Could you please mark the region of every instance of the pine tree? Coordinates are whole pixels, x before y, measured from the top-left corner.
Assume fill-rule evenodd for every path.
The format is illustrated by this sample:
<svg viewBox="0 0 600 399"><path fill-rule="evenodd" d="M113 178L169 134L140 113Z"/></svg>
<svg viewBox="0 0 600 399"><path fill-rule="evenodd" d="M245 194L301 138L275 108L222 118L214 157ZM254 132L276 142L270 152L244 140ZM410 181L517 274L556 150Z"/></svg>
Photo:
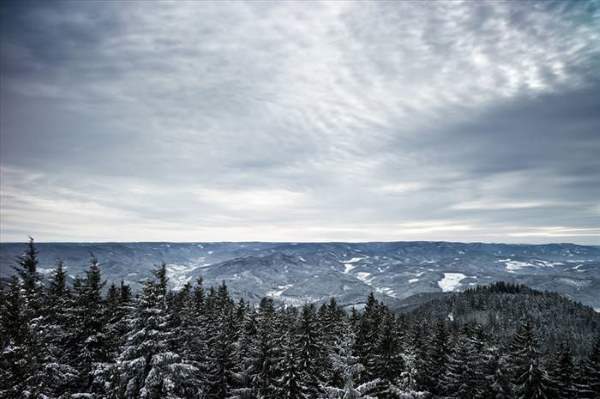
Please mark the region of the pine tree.
<svg viewBox="0 0 600 399"><path fill-rule="evenodd" d="M74 342L75 355L73 364L76 364L81 376L81 392L89 392L94 382L94 370L98 363L107 363L110 359L111 350L109 346L111 342L108 332L108 319L102 294L102 290L105 284L103 280L98 260L92 255L90 261L90 265L84 278L74 291L71 327L71 332Z"/></svg>
<svg viewBox="0 0 600 399"><path fill-rule="evenodd" d="M430 392L438 385L438 381L434 381L435 384L430 380L428 372L429 366L428 357L429 346L425 337L428 335L425 331L430 327L422 322L414 324L410 336L409 353L414 359L413 366L410 370L412 375L409 377L405 375L405 385L408 383L413 383L418 389ZM448 356L445 352L443 356Z"/></svg>
<svg viewBox="0 0 600 399"><path fill-rule="evenodd" d="M24 383L27 377L32 371L29 359L30 354L26 345L28 341L29 330L24 312L24 299L21 293L21 285L17 277L13 276L3 295L2 307L0 309L2 316L2 324L0 325L2 336L2 351L0 355L0 396L8 398L17 398L24 389Z"/></svg>
<svg viewBox="0 0 600 399"><path fill-rule="evenodd" d="M178 353L190 364L198 371L197 377L204 387L208 383L207 378L211 371L209 343L214 329L212 325L215 311L210 309L204 297L204 291L202 285L202 279L198 279L189 297L180 314L181 322L174 335L179 339L175 341L179 343Z"/></svg>
<svg viewBox="0 0 600 399"><path fill-rule="evenodd" d="M285 339L286 344L283 347L283 357L278 366L281 376L277 383L276 393L278 398L287 399L304 399L309 397L306 392L306 388L302 386L301 376L298 370L298 362L295 353L294 342L288 335Z"/></svg>
<svg viewBox="0 0 600 399"><path fill-rule="evenodd" d="M38 252L35 247L33 238L31 236L25 252L18 259L17 267L15 269L21 280L22 288L24 291L25 306L29 309L27 311L33 313L28 316L32 318L37 317L37 313L41 304L41 279L39 273L37 272L38 260Z"/></svg>
<svg viewBox="0 0 600 399"><path fill-rule="evenodd" d="M459 337L449 357L445 374L442 379L441 390L447 397L466 399L472 399L480 397L482 389L485 385L483 372L483 363L478 348L479 344L475 338L464 334Z"/></svg>
<svg viewBox="0 0 600 399"><path fill-rule="evenodd" d="M555 381L556 381L558 397L562 399L576 399L575 384L574 365L572 356L569 347L563 344L559 350L558 357L553 363L553 376Z"/></svg>
<svg viewBox="0 0 600 399"><path fill-rule="evenodd" d="M333 367L341 374L344 382L342 387L328 386L324 388L328 398L333 399L375 399L375 396L370 396L371 393L379 388L380 380L378 379L370 380L356 387L355 382L365 370L364 366L359 362L359 358L353 355L353 348L355 345L353 334L346 334L339 337L338 338L334 353L330 354Z"/></svg>
<svg viewBox="0 0 600 399"><path fill-rule="evenodd" d="M356 334L358 334L359 325L361 317L360 317L359 313L356 308L352 306L349 319L351 330Z"/></svg>
<svg viewBox="0 0 600 399"><path fill-rule="evenodd" d="M47 298L51 302L51 306L58 305L56 302L62 301L68 296L69 292L66 282L66 272L64 269L64 264L62 260L59 260L57 264L56 268L49 283Z"/></svg>
<svg viewBox="0 0 600 399"><path fill-rule="evenodd" d="M400 379L398 384L399 388L406 391L408 390L413 391L418 388L417 379L418 372L417 371L417 361L414 349L410 345L402 352L402 356L404 368L403 372L401 374Z"/></svg>
<svg viewBox="0 0 600 399"><path fill-rule="evenodd" d="M196 311L200 311L204 305L205 298L205 294L203 286L203 280L202 278L198 278L196 282L196 285L194 286L192 296L193 294L193 301Z"/></svg>
<svg viewBox="0 0 600 399"><path fill-rule="evenodd" d="M192 308L192 298L191 294L192 288L191 284L186 283L180 290L167 296L169 320L168 321L168 329L173 332L173 333L169 339L169 346L172 351L180 353L183 355L187 350L183 349L187 343L187 338L186 330L189 326L190 321L189 318L189 313Z"/></svg>
<svg viewBox="0 0 600 399"><path fill-rule="evenodd" d="M254 367L256 371L255 388L259 399L277 399L276 382L278 378L277 365L277 359L280 355L280 345L276 332L276 315L273 306L273 301L269 298L263 298L260 303L257 320L257 332L256 355Z"/></svg>
<svg viewBox="0 0 600 399"><path fill-rule="evenodd" d="M581 396L585 398L590 397L600 398L600 335L596 340L591 353L588 358L584 361L582 369L582 376L585 395Z"/></svg>
<svg viewBox="0 0 600 399"><path fill-rule="evenodd" d="M232 375L233 385L231 392L233 396L242 399L256 398L256 391L253 384L257 377L257 372L255 360L258 356L257 345L257 329L256 314L252 311L248 311L244 316L241 326L241 331L237 342L236 342L234 355L235 361L235 369Z"/></svg>
<svg viewBox="0 0 600 399"><path fill-rule="evenodd" d="M2 386L9 398L14 395L23 396L29 396L42 395L44 390L41 370L44 362L44 355L41 331L43 327L42 306L44 302L41 280L37 270L38 261L37 254L33 239L30 237L25 253L19 257L15 269L20 279L12 279L10 284L4 310L8 313L4 316L6 323L7 339L3 346L0 360L0 364L7 366L6 372L2 373Z"/></svg>
<svg viewBox="0 0 600 399"><path fill-rule="evenodd" d="M72 391L77 388L78 373L76 368L69 364L68 359L64 350L69 344L69 317L68 313L69 299L69 291L66 285L66 275L62 261L59 261L49 283L46 303L42 305L43 315L38 325L37 336L40 343L40 366L30 381L36 388L36 393L50 399Z"/></svg>
<svg viewBox="0 0 600 399"><path fill-rule="evenodd" d="M182 398L198 396L200 392L200 383L196 377L198 370L193 366L182 361L179 355L169 350L168 343L170 332L168 328L167 285L166 268L164 264L153 272L155 280L149 280L145 282L141 296L130 321L131 329L127 334L125 342L118 360L117 370L120 377L119 385L114 388L118 397L130 399L139 398L155 399L162 398Z"/></svg>
<svg viewBox="0 0 600 399"><path fill-rule="evenodd" d="M128 331L128 322L127 317L133 310L130 287L121 281L120 286L116 286L114 283L109 287L105 302L106 312L105 341L108 351L107 355L108 359L106 362L96 362L93 366L93 377L91 391L100 395L104 394L108 398L116 398L116 393L114 387L118 386L119 382L118 370L114 363L119 355L119 349L123 343L123 340Z"/></svg>
<svg viewBox="0 0 600 399"><path fill-rule="evenodd" d="M120 301L120 295L119 290L113 281L109 287L107 293L105 302L108 310L111 311L115 311L118 309L118 305Z"/></svg>
<svg viewBox="0 0 600 399"><path fill-rule="evenodd" d="M373 293L369 293L366 306L358 324L358 330L355 343L355 352L359 358L360 362L365 368L365 372L363 377L365 381L374 378L375 375L372 369L375 351L375 346L378 341L378 336L382 314L382 305L376 300Z"/></svg>
<svg viewBox="0 0 600 399"><path fill-rule="evenodd" d="M448 355L450 351L449 344L449 335L446 324L443 320L438 320L435 328L435 332L433 338L422 355L423 369L421 381L422 388L433 393L440 393L443 389L439 385L446 370L448 359Z"/></svg>
<svg viewBox="0 0 600 399"><path fill-rule="evenodd" d="M216 300L214 304L216 307L212 313L213 317L210 323L213 328L208 341L209 351L208 390L208 397L216 399L224 399L228 397L234 384L233 378L235 343L237 340L237 332L236 315L234 305L229 296L225 282L218 288Z"/></svg>
<svg viewBox="0 0 600 399"><path fill-rule="evenodd" d="M320 387L324 379L324 371L322 368L327 356L314 305L308 304L303 306L298 325L296 335L296 345L298 353L298 372L301 376L303 390L308 398L315 398L319 396L321 392Z"/></svg>
<svg viewBox="0 0 600 399"><path fill-rule="evenodd" d="M322 342L325 353L332 353L337 341L337 337L348 332L341 329L346 327L352 329L352 326L348 326L345 322L347 319L347 314L338 305L336 300L333 296L327 304L322 306L319 312L318 321L321 331ZM343 386L343 381L341 375L332 367L330 358L327 355L323 362L323 372L322 379L325 384L331 386ZM358 320L358 314L355 312L356 316Z"/></svg>
<svg viewBox="0 0 600 399"><path fill-rule="evenodd" d="M394 397L392 391L397 388L400 382L400 376L404 369L404 364L401 352L400 334L397 330L396 320L392 313L387 312L383 319L375 348L375 353L372 368L374 374L382 379L387 389L381 392L379 398Z"/></svg>
<svg viewBox="0 0 600 399"><path fill-rule="evenodd" d="M493 364L492 369L494 373L488 380L489 386L491 390L490 397L497 399L514 399L514 389L508 372L509 366L509 359L505 356L500 356L496 355L492 360Z"/></svg>
<svg viewBox="0 0 600 399"><path fill-rule="evenodd" d="M537 348L537 344L532 325L528 320L520 325L519 329L515 335L511 348L511 368L514 373L514 382L517 399L541 399L554 398L556 395L550 379L548 375L540 366L540 357Z"/></svg>

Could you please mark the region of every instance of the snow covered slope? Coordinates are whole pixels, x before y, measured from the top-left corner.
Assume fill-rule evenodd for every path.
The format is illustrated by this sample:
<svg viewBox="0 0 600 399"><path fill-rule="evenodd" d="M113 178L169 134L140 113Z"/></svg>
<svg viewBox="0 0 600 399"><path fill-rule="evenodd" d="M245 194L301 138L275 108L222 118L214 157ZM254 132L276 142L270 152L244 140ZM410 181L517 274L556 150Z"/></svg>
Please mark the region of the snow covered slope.
<svg viewBox="0 0 600 399"><path fill-rule="evenodd" d="M104 276L110 281L126 280L136 288L155 265L165 261L172 286L177 289L202 277L206 285L226 283L235 295L242 295L256 300L265 295L288 304L322 301L334 295L344 304L361 303L370 291L385 301L396 303L415 294L460 291L472 286L501 280L526 284L534 288L555 291L596 308L600 308L600 247L567 244L531 245L431 242L350 243L248 243L116 243L86 244L80 243L38 244L41 271L49 273L58 258L63 259L71 276L82 273L86 267L91 252L101 261ZM24 250L24 244L2 243L0 247L0 277L5 278L12 274L16 256Z"/></svg>

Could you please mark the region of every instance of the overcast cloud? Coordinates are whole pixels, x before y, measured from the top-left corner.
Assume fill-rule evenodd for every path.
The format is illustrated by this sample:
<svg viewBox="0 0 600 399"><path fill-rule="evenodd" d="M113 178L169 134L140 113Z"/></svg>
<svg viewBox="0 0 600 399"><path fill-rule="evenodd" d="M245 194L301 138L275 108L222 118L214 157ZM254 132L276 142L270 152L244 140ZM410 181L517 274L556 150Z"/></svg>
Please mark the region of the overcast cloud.
<svg viewBox="0 0 600 399"><path fill-rule="evenodd" d="M55 2L7 1L1 3L0 241L22 241L30 234L40 241L324 241L420 240L600 243L600 10L598 2L290 2Z"/></svg>

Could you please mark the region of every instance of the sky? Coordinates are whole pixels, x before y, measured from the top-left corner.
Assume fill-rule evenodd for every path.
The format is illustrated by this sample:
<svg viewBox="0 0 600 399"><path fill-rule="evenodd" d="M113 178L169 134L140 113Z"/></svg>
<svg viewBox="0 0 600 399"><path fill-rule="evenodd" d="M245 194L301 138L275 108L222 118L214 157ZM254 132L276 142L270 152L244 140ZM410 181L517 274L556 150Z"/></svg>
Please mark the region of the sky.
<svg viewBox="0 0 600 399"><path fill-rule="evenodd" d="M600 1L357 2L185 2L3 1L0 5L0 242L25 241L30 234L38 241L374 241L427 240L536 243L561 242L600 245Z"/></svg>

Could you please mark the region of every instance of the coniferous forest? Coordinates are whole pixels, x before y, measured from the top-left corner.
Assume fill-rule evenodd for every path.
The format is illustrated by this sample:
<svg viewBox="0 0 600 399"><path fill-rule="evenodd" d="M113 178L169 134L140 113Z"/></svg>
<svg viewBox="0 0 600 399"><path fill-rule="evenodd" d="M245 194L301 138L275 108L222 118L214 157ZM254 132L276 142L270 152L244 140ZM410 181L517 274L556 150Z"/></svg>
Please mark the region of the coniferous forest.
<svg viewBox="0 0 600 399"><path fill-rule="evenodd" d="M16 264L17 275L0 290L1 353L0 358L0 397L5 398L329 398L488 398L492 399L581 398L600 398L600 345L598 320L575 308L573 303L559 296L504 283L474 289L447 300L434 300L412 312L396 314L370 294L363 309L346 311L333 300L321 305L307 304L301 307L282 307L265 297L258 305L232 298L225 283L217 287L203 287L201 279L176 292L169 290L165 264L156 268L139 293L133 293L125 283L109 284L103 280L100 264L92 255L87 273L70 282L60 261L49 279L42 279L37 271L37 253L32 240ZM502 319L498 311L505 308L511 317ZM542 304L549 303L556 312L551 315ZM567 317L562 328L555 320Z"/></svg>

